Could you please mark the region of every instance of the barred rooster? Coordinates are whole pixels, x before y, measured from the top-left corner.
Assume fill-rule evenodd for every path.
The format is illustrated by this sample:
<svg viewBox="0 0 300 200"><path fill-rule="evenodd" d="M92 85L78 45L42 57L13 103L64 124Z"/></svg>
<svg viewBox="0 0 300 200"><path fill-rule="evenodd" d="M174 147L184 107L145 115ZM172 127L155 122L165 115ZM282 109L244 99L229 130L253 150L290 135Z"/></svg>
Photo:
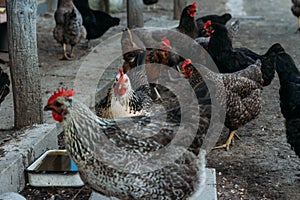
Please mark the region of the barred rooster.
<svg viewBox="0 0 300 200"><path fill-rule="evenodd" d="M261 97L262 87L263 82L261 70L261 63L259 59L253 64L242 70L234 73L228 73L222 74L216 73L203 66L201 69L201 75L192 64L191 59L186 59L181 67L182 68L182 72L189 81L192 87L196 89L196 87L202 84L204 88L200 91L205 94L204 91L208 90L203 84L204 81L212 81L214 86L216 84L216 91L215 98L219 100L226 108L225 126L229 128L230 134L225 144L215 147L216 148L225 148L228 150L233 138L234 138L237 129L257 117L261 110L261 105L262 101ZM226 91L223 93L217 92L224 90Z"/></svg>
<svg viewBox="0 0 300 200"><path fill-rule="evenodd" d="M56 40L62 45L63 49L63 58L61 59L71 60L74 56L74 51L75 47L80 41L80 40L85 38L86 36L86 30L83 25L82 16L74 5L72 1L73 0L59 0L58 3L57 9L55 12L54 18L55 18L56 25L53 31L53 35ZM71 50L70 54L67 53L67 45L71 45Z"/></svg>
<svg viewBox="0 0 300 200"><path fill-rule="evenodd" d="M282 49L282 52L277 56L276 65L276 70L279 77L280 83L280 91L279 89L280 101L281 112L285 120L286 131L287 141L295 152L300 158L300 73L296 66L294 61L291 56Z"/></svg>
<svg viewBox="0 0 300 200"><path fill-rule="evenodd" d="M9 88L10 84L10 82L8 74L3 72L3 71L0 67L0 104L4 101L5 97L9 94L10 90Z"/></svg>
<svg viewBox="0 0 300 200"><path fill-rule="evenodd" d="M197 129L197 124L193 121L180 124L184 130L184 134L179 133L179 123L157 120L157 115L152 118L139 116L134 118L104 119L97 116L86 106L72 98L74 91L63 88L54 93L48 100L47 104L44 109L46 111L52 111L52 115L55 120L62 123L64 131L66 147L72 158L78 167L81 176L83 181L94 190L103 194L109 197L115 197L121 199L180 199L197 198L203 189L203 184L205 180L205 150L201 150L197 155L186 149L186 145L190 143L193 137L189 133L192 127ZM128 124L129 121L134 121L136 125ZM146 135L151 135L147 137L142 137Z"/></svg>

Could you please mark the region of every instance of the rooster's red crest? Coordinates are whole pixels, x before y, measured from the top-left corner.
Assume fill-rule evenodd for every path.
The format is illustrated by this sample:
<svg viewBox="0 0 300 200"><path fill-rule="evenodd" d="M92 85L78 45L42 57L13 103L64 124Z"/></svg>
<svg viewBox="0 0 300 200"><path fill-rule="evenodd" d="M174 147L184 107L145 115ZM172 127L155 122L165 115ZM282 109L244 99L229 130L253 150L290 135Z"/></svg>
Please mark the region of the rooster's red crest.
<svg viewBox="0 0 300 200"><path fill-rule="evenodd" d="M208 20L204 25L204 29L208 28L211 24L211 20Z"/></svg>
<svg viewBox="0 0 300 200"><path fill-rule="evenodd" d="M191 5L193 9L197 10L197 8L196 1L194 1Z"/></svg>
<svg viewBox="0 0 300 200"><path fill-rule="evenodd" d="M185 60L182 67L184 68L185 66L191 64L191 59L185 59Z"/></svg>
<svg viewBox="0 0 300 200"><path fill-rule="evenodd" d="M53 103L53 102L57 97L61 96L65 97L69 97L74 95L74 91L73 89L69 90L67 89L69 88L65 88L61 87L63 88L56 90L58 91L54 91L54 92L50 98L49 98L47 103L49 104Z"/></svg>
<svg viewBox="0 0 300 200"><path fill-rule="evenodd" d="M170 47L170 41L165 37L164 37L160 40L162 40L162 43L168 47Z"/></svg>

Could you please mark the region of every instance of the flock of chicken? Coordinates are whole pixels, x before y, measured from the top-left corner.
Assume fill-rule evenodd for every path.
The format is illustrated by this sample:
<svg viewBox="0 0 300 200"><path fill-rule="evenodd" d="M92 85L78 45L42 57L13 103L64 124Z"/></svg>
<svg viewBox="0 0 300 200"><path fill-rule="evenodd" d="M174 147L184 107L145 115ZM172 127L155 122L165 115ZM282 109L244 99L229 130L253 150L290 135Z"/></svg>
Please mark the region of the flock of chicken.
<svg viewBox="0 0 300 200"><path fill-rule="evenodd" d="M178 41L177 34L165 36L162 31L157 34L140 34L132 30L124 30L122 38L123 57L124 63L106 97L96 104L96 114L83 104L72 98L75 91L63 88L56 91L49 99L44 109L51 111L54 119L62 124L64 128L66 147L76 164L85 183L95 190L107 196L112 196L122 199L186 199L196 197L201 193L205 179L205 160L206 150L202 146L205 140L209 139L207 133L212 120L214 109L224 109L224 116L219 116L220 120L231 132L225 144L218 147L228 149L237 129L258 116L261 110L263 88L271 83L276 71L280 81L280 107L285 120L287 140L296 153L300 158L300 73L290 55L277 43L271 46L265 54L260 55L245 47L235 48L232 44L233 33L236 29L235 25L227 28L226 24L231 18L229 12L221 16L211 15L194 19L197 9L196 2L184 8L176 32L191 38L196 46L202 45L201 52L196 52ZM119 24L119 20L99 11L93 11L89 9L87 1L73 0L60 0L55 15L56 26L54 32L54 37L64 48L64 59L72 59L75 45L83 38L92 39L100 37L111 27ZM183 89L181 94L188 105L180 105L178 98L172 91L159 83L159 77L166 73L165 82L175 88L181 80L187 80L189 87L196 96L197 101L194 105L189 99L190 89ZM0 69L0 104L9 92L9 77ZM181 47L202 59L201 64L190 57L181 55L176 48L179 43ZM136 36L143 41L158 43L159 48L147 48L137 43ZM300 1L293 0L292 12L299 18L299 9ZM164 105L164 113L152 108L156 104ZM209 67L209 56L216 65L217 71ZM182 121L186 115L199 117L192 117L187 121ZM67 54L67 45L71 45L71 53ZM161 66L168 66L170 70L166 72ZM188 112L181 112L184 106L188 107ZM171 75L170 71L175 70L179 73ZM159 34L159 39L153 36ZM180 132L182 126L184 131ZM105 17L105 22L101 21Z"/></svg>
<svg viewBox="0 0 300 200"><path fill-rule="evenodd" d="M291 57L279 43L273 44L264 55L260 55L249 49L244 47L237 48L232 46L232 32L237 28L232 26L227 29L226 24L232 17L228 12L222 16L212 15L194 19L197 7L195 2L190 5L186 6L182 12L180 21L174 35L163 35L163 31L147 34L132 30L125 30L121 39L124 63L106 97L96 105L96 114L83 104L72 98L74 91L63 88L55 92L48 100L45 110L52 111L53 118L63 124L65 136L66 147L77 165L85 182L93 189L107 196L112 196L122 199L184 199L197 197L202 190L205 179L205 161L206 149L201 146L212 136L207 134L210 124L215 122L214 109L224 109L224 121L220 120L231 132L225 144L217 147L228 149L237 129L257 117L262 109L262 90L272 82L276 71L280 80L280 101L281 111L286 121L287 140L296 153L300 158L300 73ZM159 84L159 77L166 73L165 84L176 88L181 80L187 80L197 99L196 106L187 98L183 99L188 105L181 105L176 95L164 85ZM193 48L180 45L186 51L201 58L203 62L194 61L190 57L180 54L176 44L181 44L176 33L191 38L196 46L202 45L203 49L197 52L193 52ZM158 48L148 48L138 43L141 41L159 44ZM164 112L152 109L155 104L160 104L164 106ZM190 90L182 89L180 96L189 97ZM209 67L210 59L215 63L217 70ZM181 121L187 115L196 116L201 118L190 117L188 121ZM181 112L184 106L188 107L188 112ZM183 134L179 130L181 126L185 127ZM177 74L170 75L172 70L177 70ZM167 71L160 65L168 66ZM62 41L63 47L68 41ZM171 145L176 139L175 146ZM168 154L163 153L165 148ZM70 58L69 54L64 58ZM172 149L171 154L168 148ZM215 133L214 137L220 133Z"/></svg>

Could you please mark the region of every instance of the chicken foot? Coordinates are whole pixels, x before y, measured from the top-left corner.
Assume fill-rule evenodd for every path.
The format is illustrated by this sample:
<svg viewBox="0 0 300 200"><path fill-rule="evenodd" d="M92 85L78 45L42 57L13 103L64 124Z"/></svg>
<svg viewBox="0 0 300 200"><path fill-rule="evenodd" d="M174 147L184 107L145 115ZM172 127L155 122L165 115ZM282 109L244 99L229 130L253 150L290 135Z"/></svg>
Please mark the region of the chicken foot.
<svg viewBox="0 0 300 200"><path fill-rule="evenodd" d="M69 55L68 53L68 56L71 60L74 56L74 52L75 46L71 46L71 51Z"/></svg>
<svg viewBox="0 0 300 200"><path fill-rule="evenodd" d="M63 45L63 49L64 53L62 58L60 59L63 60L72 60L72 58L73 56L68 55L67 50L67 44L65 43L63 43L62 47ZM72 55L74 50L74 46L72 46L71 49L71 55Z"/></svg>
<svg viewBox="0 0 300 200"><path fill-rule="evenodd" d="M231 131L229 136L225 143L225 144L214 147L213 149L220 149L225 148L228 152L229 148L230 144L231 144L233 139L234 139L234 135L235 136L239 139L240 139L238 135L237 135L235 130L233 131Z"/></svg>
<svg viewBox="0 0 300 200"><path fill-rule="evenodd" d="M155 100L159 100L160 99L161 101L161 97L156 87L156 86L153 88L157 96L157 99Z"/></svg>

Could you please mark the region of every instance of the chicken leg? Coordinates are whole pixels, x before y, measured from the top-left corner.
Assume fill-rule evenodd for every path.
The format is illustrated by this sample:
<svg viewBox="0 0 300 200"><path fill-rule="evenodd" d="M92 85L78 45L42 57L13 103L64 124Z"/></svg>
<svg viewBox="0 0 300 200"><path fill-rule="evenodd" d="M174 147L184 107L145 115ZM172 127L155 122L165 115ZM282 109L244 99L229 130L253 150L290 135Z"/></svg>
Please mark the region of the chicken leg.
<svg viewBox="0 0 300 200"><path fill-rule="evenodd" d="M298 28L296 32L296 33L300 33L300 15L298 18Z"/></svg>
<svg viewBox="0 0 300 200"><path fill-rule="evenodd" d="M74 57L74 52L75 46L71 45L71 51L69 55L68 56L70 60Z"/></svg>
<svg viewBox="0 0 300 200"><path fill-rule="evenodd" d="M161 100L161 97L158 91L156 86L155 85L154 90L156 94L157 98L156 100Z"/></svg>
<svg viewBox="0 0 300 200"><path fill-rule="evenodd" d="M232 142L232 141L235 135L236 136L239 138L240 137L236 134L236 130L233 131L231 131L229 136L228 139L227 139L225 144L218 146L217 146L212 149L217 149L226 148L224 149L229 150L229 147Z"/></svg>
<svg viewBox="0 0 300 200"><path fill-rule="evenodd" d="M72 60L72 56L74 50L74 46L71 47L71 57L69 54L68 56L67 49L67 44L65 43L63 43L62 47L63 45L63 51L64 53L62 58L60 59L63 60Z"/></svg>
<svg viewBox="0 0 300 200"><path fill-rule="evenodd" d="M67 53L67 44L65 43L62 44L63 50L63 58L62 56L61 60L69 60Z"/></svg>

